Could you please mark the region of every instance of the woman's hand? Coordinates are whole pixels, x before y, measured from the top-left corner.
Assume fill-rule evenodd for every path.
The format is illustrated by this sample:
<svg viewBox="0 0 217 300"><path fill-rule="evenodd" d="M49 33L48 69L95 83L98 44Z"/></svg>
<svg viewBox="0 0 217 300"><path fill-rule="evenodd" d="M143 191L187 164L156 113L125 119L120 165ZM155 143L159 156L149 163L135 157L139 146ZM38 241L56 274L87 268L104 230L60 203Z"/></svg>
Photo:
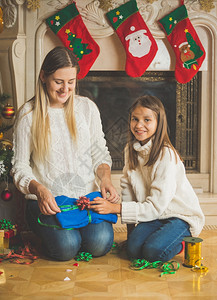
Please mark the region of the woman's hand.
<svg viewBox="0 0 217 300"><path fill-rule="evenodd" d="M112 202L99 197L98 197L91 201L90 204L90 208L94 211L100 214L102 214L117 213L115 214L121 213L121 204L110 203Z"/></svg>
<svg viewBox="0 0 217 300"><path fill-rule="evenodd" d="M40 210L42 214L47 215L54 215L58 212L62 212L61 211L56 202L55 199L48 189L42 185L37 182L33 180L33 181L30 182L30 184L29 188L30 192L36 195L38 200L38 205Z"/></svg>

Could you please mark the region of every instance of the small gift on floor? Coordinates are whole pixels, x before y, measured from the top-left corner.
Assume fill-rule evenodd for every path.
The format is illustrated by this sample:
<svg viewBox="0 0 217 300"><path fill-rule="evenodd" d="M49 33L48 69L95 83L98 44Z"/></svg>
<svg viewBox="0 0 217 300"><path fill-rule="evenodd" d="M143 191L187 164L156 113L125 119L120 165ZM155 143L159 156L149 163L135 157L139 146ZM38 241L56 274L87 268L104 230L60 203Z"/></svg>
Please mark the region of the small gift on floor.
<svg viewBox="0 0 217 300"><path fill-rule="evenodd" d="M0 220L0 251L5 254L5 250L23 246L22 238L20 234L20 233L17 232L17 227L16 225L12 225L11 221L5 219L1 219L3 220Z"/></svg>

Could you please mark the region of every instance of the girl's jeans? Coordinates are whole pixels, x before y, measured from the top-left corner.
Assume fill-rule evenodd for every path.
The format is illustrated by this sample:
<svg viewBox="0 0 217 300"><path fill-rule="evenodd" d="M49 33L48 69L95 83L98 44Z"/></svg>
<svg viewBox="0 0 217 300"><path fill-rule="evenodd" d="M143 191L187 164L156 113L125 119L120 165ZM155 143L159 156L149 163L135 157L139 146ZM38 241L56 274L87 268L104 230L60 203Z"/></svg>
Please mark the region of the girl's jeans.
<svg viewBox="0 0 217 300"><path fill-rule="evenodd" d="M64 261L72 259L79 251L83 251L91 253L94 256L101 256L106 254L111 248L113 243L114 235L112 224L108 222L103 222L96 224L89 224L82 228L71 230L64 230L43 226L38 223L38 217L40 214L40 210L37 201L33 200L28 200L26 210L26 218L29 225L33 232L41 238L44 250L46 255L56 260ZM51 215L47 216L43 215L43 223L51 225L58 225L56 220L55 215Z"/></svg>
<svg viewBox="0 0 217 300"><path fill-rule="evenodd" d="M182 220L178 218L170 218L163 220L156 220L148 222L139 223L133 230L130 234L127 241L127 251L129 258L133 259L138 258L144 258L150 262L157 261L161 261L165 262L171 259L176 255L182 250L182 244L183 238L187 236L191 236L189 229L189 224Z"/></svg>

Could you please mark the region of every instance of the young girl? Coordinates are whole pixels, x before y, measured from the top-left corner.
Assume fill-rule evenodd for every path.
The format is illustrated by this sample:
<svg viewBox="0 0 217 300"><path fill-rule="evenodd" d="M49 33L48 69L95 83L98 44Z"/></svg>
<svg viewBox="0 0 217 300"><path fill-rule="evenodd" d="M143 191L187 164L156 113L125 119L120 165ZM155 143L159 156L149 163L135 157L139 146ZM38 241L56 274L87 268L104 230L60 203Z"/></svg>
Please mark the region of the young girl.
<svg viewBox="0 0 217 300"><path fill-rule="evenodd" d="M113 204L99 198L95 200L95 210L100 213L111 213L109 212L121 213L122 223L128 224L128 228L127 251L130 258L144 258L151 262L160 260L165 262L171 259L183 249L183 238L187 236L198 236L203 228L204 222L204 216L199 204L198 199L193 189L186 176L184 165L179 155L172 145L168 136L166 114L162 103L157 97L151 96L142 96L136 100L130 110L129 137L128 143L125 149L125 166L123 171L124 175L121 179L122 195L122 204ZM133 224L137 224L136 228Z"/></svg>

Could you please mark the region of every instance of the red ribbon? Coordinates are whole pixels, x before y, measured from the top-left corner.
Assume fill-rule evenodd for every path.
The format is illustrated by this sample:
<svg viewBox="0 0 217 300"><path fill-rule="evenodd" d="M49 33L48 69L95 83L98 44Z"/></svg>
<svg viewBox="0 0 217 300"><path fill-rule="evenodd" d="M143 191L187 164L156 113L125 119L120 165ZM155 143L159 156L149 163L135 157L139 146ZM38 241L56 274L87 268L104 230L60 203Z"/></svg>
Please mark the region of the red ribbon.
<svg viewBox="0 0 217 300"><path fill-rule="evenodd" d="M14 250L12 250L7 254L0 255L0 262L5 261L3 260L8 260L12 263L15 263L28 265L34 262L38 257L32 254L28 245L24 245L26 246L20 250L19 253L15 253ZM28 261L23 261L27 259Z"/></svg>
<svg viewBox="0 0 217 300"><path fill-rule="evenodd" d="M77 206L81 209L79 210L89 209L90 207L90 199L84 196L80 197L79 198L76 202Z"/></svg>

